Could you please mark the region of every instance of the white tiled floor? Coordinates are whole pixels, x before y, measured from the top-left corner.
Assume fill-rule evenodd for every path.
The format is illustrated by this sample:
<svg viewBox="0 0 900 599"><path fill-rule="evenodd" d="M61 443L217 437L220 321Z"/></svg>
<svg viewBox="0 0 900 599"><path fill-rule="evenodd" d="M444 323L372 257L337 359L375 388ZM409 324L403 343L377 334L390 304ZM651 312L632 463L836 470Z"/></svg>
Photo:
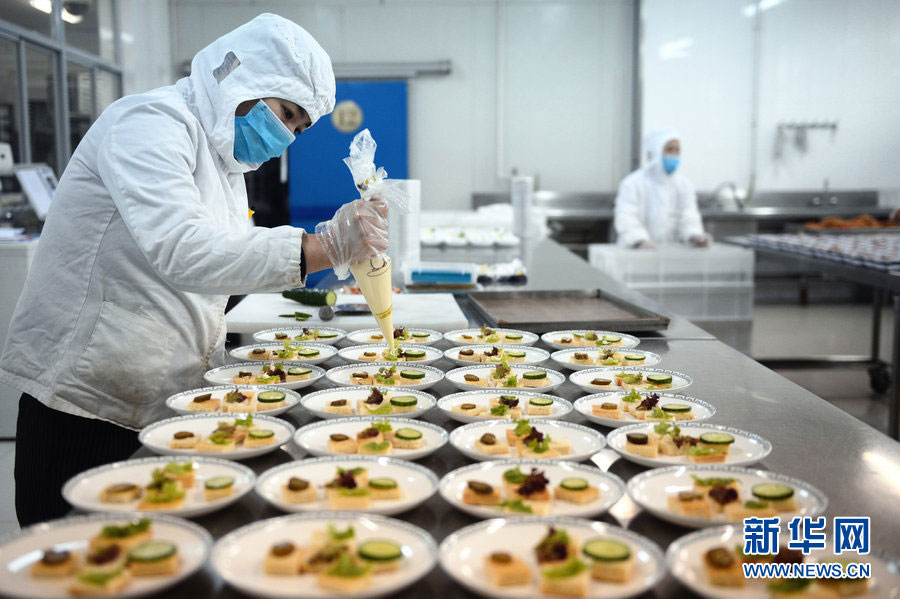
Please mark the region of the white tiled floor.
<svg viewBox="0 0 900 599"><path fill-rule="evenodd" d="M751 356L758 358L778 356L825 354L866 354L870 347L871 309L865 306L851 305L820 305L812 306L776 305L755 306ZM880 430L885 430L887 411L886 397L871 392L865 369L842 370L785 370L780 373ZM0 533L18 529L14 507L13 471L15 447L13 442L0 442L0 476L9 483L0 487ZM892 315L885 311L882 324L882 358L890 358Z"/></svg>

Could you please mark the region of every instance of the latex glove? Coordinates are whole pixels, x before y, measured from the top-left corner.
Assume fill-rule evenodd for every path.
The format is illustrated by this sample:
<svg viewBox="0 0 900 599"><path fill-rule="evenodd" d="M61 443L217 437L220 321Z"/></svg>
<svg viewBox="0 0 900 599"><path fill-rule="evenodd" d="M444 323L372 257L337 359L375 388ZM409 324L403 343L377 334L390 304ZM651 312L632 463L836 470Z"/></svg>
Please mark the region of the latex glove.
<svg viewBox="0 0 900 599"><path fill-rule="evenodd" d="M339 279L348 278L350 266L373 256L387 251L388 243L388 235L387 204L378 200L356 200L340 207L331 220L317 224L315 231L321 245Z"/></svg>
<svg viewBox="0 0 900 599"><path fill-rule="evenodd" d="M693 246L698 247L709 247L712 242L712 236L707 233L702 234L693 236L688 240Z"/></svg>
<svg viewBox="0 0 900 599"><path fill-rule="evenodd" d="M658 248L652 241L648 240L642 240L631 246L635 249L645 249L654 250Z"/></svg>

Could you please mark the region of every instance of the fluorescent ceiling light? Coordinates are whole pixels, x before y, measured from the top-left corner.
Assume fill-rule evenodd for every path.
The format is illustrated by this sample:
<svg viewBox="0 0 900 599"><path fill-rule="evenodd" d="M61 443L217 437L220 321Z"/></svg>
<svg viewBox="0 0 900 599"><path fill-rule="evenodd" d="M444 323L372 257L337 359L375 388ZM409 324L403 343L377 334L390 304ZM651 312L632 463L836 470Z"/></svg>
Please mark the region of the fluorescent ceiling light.
<svg viewBox="0 0 900 599"><path fill-rule="evenodd" d="M787 0L760 0L758 3L758 7L759 11L765 11L780 5ZM757 11L757 2L752 2L744 7L742 11L745 17L752 17L756 15Z"/></svg>
<svg viewBox="0 0 900 599"><path fill-rule="evenodd" d="M695 43L692 37L685 37L659 45L659 58L662 60L669 60L686 58L691 55L691 49Z"/></svg>
<svg viewBox="0 0 900 599"><path fill-rule="evenodd" d="M52 5L51 0L29 0L29 4L34 8L45 13L50 14L52 10ZM71 24L78 24L83 20L83 16L79 15L73 15L64 8L62 9L62 20Z"/></svg>

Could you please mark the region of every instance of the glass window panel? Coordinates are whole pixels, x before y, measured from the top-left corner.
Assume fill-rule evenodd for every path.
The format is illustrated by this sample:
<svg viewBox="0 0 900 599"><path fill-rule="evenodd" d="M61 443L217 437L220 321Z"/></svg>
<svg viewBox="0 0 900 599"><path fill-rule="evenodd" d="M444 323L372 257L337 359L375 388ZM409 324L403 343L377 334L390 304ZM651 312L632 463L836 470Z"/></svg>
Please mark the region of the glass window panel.
<svg viewBox="0 0 900 599"><path fill-rule="evenodd" d="M115 53L113 19L113 0L94 0L90 2L82 1L77 2L65 1L64 5L63 18L65 29L66 44L99 56L111 62L115 61Z"/></svg>
<svg viewBox="0 0 900 599"><path fill-rule="evenodd" d="M26 44L26 69L28 108L32 157L32 162L41 162L49 164L60 175L56 152L56 133L55 98L54 94L55 74L52 54Z"/></svg>
<svg viewBox="0 0 900 599"><path fill-rule="evenodd" d="M14 162L21 162L22 158L19 152L21 116L19 102L19 89L16 46L15 42L0 38L0 141L11 145Z"/></svg>
<svg viewBox="0 0 900 599"><path fill-rule="evenodd" d="M49 36L51 35L51 0L0 0L0 18L14 24L40 33Z"/></svg>
<svg viewBox="0 0 900 599"><path fill-rule="evenodd" d="M86 133L93 121L93 102L94 92L92 80L91 69L73 62L67 62L67 89L69 105L70 148L73 152Z"/></svg>
<svg viewBox="0 0 900 599"><path fill-rule="evenodd" d="M118 92L119 88L119 75L103 70L99 70L97 74L97 115L101 114L109 105L119 98Z"/></svg>

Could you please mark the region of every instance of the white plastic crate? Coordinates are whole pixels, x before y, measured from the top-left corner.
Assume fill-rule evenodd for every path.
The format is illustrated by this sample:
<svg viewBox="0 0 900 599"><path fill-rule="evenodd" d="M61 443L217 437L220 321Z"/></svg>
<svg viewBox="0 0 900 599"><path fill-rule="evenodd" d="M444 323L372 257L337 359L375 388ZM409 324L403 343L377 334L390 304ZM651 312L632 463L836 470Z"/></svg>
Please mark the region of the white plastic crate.
<svg viewBox="0 0 900 599"><path fill-rule="evenodd" d="M709 286L673 284L665 285L629 285L629 287L652 299L666 308L692 321L719 321L748 320L752 319L754 292L754 283L721 283Z"/></svg>
<svg viewBox="0 0 900 599"><path fill-rule="evenodd" d="M621 248L613 244L591 244L588 249L588 258L591 265L628 285L662 285L678 283L687 284L747 283L753 281L754 263L754 252L748 249L716 244L709 248L694 248L682 245L667 245L655 250Z"/></svg>

